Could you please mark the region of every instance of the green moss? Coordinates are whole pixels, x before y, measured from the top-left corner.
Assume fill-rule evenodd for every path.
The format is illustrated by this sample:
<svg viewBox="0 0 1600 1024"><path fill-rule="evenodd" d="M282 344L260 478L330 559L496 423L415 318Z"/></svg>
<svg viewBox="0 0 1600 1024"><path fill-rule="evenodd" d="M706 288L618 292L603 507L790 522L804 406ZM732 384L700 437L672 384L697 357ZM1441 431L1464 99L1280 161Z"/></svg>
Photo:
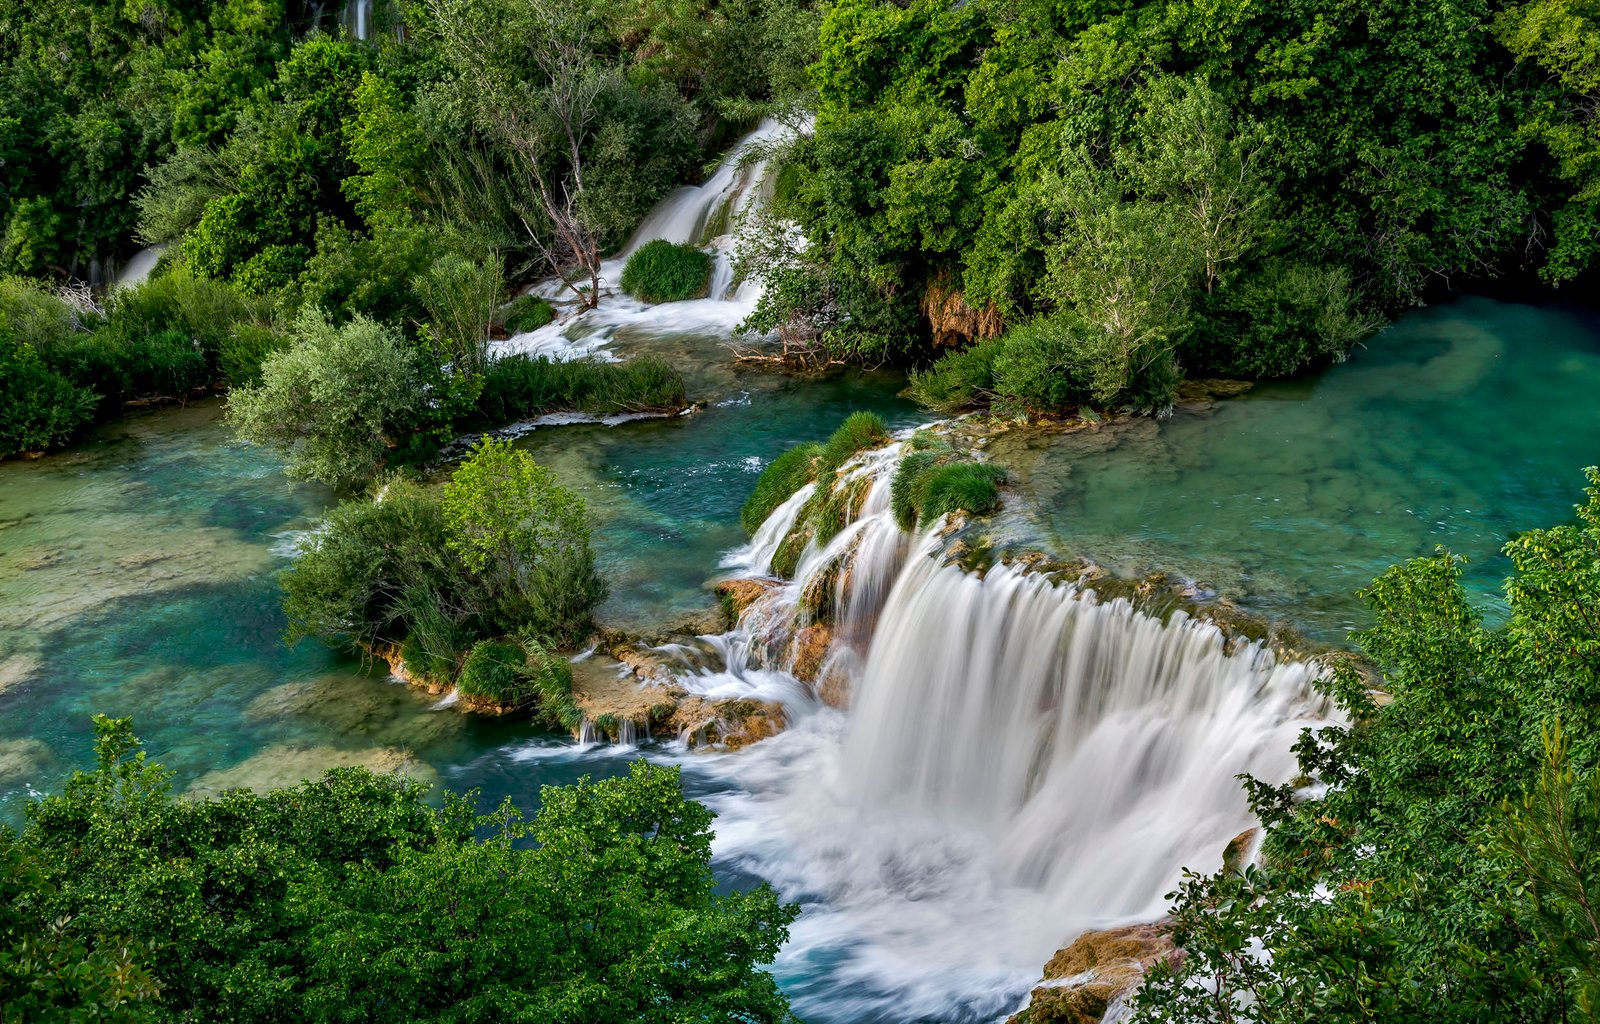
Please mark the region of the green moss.
<svg viewBox="0 0 1600 1024"><path fill-rule="evenodd" d="M785 537L774 554L771 566L773 574L782 577L791 577L796 569L800 558L812 534L810 525L802 520Z"/></svg>
<svg viewBox="0 0 1600 1024"><path fill-rule="evenodd" d="M505 312L503 321L506 331L512 335L532 331L549 323L555 318L554 307L546 300L537 296L524 294L518 297L510 303Z"/></svg>
<svg viewBox="0 0 1600 1024"><path fill-rule="evenodd" d="M624 269L621 282L624 290L640 300L651 303L661 303L702 297L708 292L711 260L707 254L691 246L675 244L659 239L644 245L630 257Z"/></svg>
<svg viewBox="0 0 1600 1024"><path fill-rule="evenodd" d="M741 510L741 522L747 532L754 534L772 513L814 477L814 463L822 452L822 445L815 442L808 442L787 451L772 461L758 479L753 491Z"/></svg>
<svg viewBox="0 0 1600 1024"><path fill-rule="evenodd" d="M1000 501L997 484L1005 479L1004 471L993 466L971 462L956 462L937 467L925 472L925 478L919 487L918 521L927 522L956 511L964 511L976 515L990 515L999 508Z"/></svg>
<svg viewBox="0 0 1600 1024"><path fill-rule="evenodd" d="M914 451L901 458L891 485L891 509L899 526L906 531L914 529L918 518L916 494L920 478L929 470L941 463L942 455L932 451Z"/></svg>

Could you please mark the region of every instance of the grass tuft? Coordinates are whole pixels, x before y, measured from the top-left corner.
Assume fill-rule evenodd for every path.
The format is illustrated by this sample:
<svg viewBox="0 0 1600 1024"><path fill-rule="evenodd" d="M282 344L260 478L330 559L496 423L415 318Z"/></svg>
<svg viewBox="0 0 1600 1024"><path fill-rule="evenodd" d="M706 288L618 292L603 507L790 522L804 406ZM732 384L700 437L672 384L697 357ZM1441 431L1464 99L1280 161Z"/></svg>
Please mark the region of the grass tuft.
<svg viewBox="0 0 1600 1024"><path fill-rule="evenodd" d="M822 454L822 444L808 441L780 455L765 468L741 511L741 522L747 532L754 534L772 513L813 478L815 460Z"/></svg>
<svg viewBox="0 0 1600 1024"><path fill-rule="evenodd" d="M707 294L711 268L711 257L699 249L658 239L647 243L630 257L624 269L621 282L624 290L645 303L662 303L702 297Z"/></svg>

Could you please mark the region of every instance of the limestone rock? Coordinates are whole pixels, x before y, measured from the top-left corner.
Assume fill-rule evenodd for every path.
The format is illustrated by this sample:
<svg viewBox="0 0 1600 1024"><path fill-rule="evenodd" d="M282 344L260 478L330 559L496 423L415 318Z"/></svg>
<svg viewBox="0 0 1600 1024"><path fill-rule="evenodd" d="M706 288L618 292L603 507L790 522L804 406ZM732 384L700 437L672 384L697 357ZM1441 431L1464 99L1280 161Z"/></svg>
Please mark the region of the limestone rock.
<svg viewBox="0 0 1600 1024"><path fill-rule="evenodd" d="M1044 983L1032 990L1029 1005L1010 1018L1007 1024L1094 1024L1102 1020L1112 1002L1135 991L1148 971L1161 961L1176 965L1183 955L1171 942L1169 921L1084 933L1054 955L1044 968Z"/></svg>
<svg viewBox="0 0 1600 1024"><path fill-rule="evenodd" d="M712 584L712 589L723 601L731 619L727 624L730 629L750 606L781 585L778 581L741 578L719 580Z"/></svg>

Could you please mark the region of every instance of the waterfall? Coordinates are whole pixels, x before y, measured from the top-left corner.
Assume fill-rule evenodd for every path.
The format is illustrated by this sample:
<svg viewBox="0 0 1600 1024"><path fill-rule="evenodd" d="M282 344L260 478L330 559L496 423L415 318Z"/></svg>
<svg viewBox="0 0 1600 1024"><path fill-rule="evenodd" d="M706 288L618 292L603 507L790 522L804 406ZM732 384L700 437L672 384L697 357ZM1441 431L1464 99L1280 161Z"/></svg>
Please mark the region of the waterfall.
<svg viewBox="0 0 1600 1024"><path fill-rule="evenodd" d="M726 863L768 879L806 908L775 968L806 1019L842 1022L869 1019L991 1020L1016 1008L1051 953L1085 929L1157 919L1184 869L1217 870L1225 843L1254 824L1235 774L1247 772L1276 784L1296 769L1291 747L1303 727L1323 724L1328 709L1314 690L1315 666L1287 660L1181 611L1162 617L1019 568L996 564L980 575L949 564L939 523L915 538L896 528L887 491L901 450L898 443L860 456L831 481L805 487L783 504L724 566L749 579L770 579L772 560L818 486L868 486L858 511L835 537L802 553L792 581L773 583L720 642L730 669L715 680L793 678L796 637L810 627L816 587L832 587L832 645L822 674L842 673L852 690L848 713L820 707L779 735L735 756L685 765L737 791L709 799L718 814L717 855Z"/></svg>
<svg viewBox="0 0 1600 1024"><path fill-rule="evenodd" d="M574 296L564 283L554 278L541 282L531 290L556 304L562 313L555 321L536 330L490 344L493 355L524 353L557 359L610 358L607 348L620 329L640 334L713 334L726 337L751 313L760 297L760 284L746 281L735 284L731 259L739 217L763 200L767 180L768 160L752 151L784 138L790 129L769 119L735 144L701 185L678 188L654 207L621 251L600 265L600 301L595 309L571 313ZM628 257L654 239L698 246L709 250L713 261L706 298L649 305L620 292L620 279Z"/></svg>
<svg viewBox="0 0 1600 1024"><path fill-rule="evenodd" d="M1290 746L1301 725L1322 717L1311 666L1297 662L1280 663L1258 643L1228 643L1219 628L1177 610L1163 622L1120 599L1102 604L1092 594L1005 566L978 577L941 563L937 539L929 539L907 566L885 608L855 692L854 716L843 757L863 805L922 804L961 814L989 832L1013 881L1065 899L1085 918L1158 917L1181 867L1216 868L1223 843L1253 823L1235 774L1245 771L1281 782L1294 767Z"/></svg>
<svg viewBox="0 0 1600 1024"><path fill-rule="evenodd" d="M141 283L148 278L167 247L166 244L157 244L140 250L130 258L116 279L116 286L121 287L131 287Z"/></svg>
<svg viewBox="0 0 1600 1024"><path fill-rule="evenodd" d="M348 0L343 14L342 21L347 31L354 39L366 41L369 37L373 7L373 0Z"/></svg>

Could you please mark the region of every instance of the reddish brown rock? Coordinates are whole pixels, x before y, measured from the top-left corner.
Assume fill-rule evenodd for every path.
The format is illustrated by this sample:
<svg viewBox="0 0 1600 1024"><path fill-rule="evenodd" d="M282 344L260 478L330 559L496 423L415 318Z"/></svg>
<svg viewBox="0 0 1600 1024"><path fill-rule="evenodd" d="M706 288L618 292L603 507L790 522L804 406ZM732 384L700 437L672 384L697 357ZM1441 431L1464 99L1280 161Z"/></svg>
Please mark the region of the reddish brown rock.
<svg viewBox="0 0 1600 1024"><path fill-rule="evenodd" d="M1137 989L1150 969L1162 961L1176 965L1183 955L1170 940L1170 922L1161 922L1083 933L1052 957L1044 969L1044 983L1031 992L1029 1005L1011 1017L1007 1024L1097 1024L1113 1001Z"/></svg>

